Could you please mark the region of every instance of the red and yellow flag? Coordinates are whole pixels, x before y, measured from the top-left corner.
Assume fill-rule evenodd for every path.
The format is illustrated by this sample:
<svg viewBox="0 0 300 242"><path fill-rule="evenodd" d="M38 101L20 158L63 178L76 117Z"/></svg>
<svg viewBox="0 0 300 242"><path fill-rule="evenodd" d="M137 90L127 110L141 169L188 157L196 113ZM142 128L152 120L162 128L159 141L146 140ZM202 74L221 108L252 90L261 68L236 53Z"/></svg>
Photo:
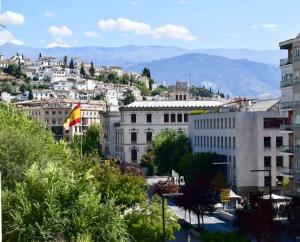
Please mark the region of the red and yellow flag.
<svg viewBox="0 0 300 242"><path fill-rule="evenodd" d="M63 125L65 130L67 130L71 127L81 122L80 105L80 103L78 103L73 109L65 121Z"/></svg>

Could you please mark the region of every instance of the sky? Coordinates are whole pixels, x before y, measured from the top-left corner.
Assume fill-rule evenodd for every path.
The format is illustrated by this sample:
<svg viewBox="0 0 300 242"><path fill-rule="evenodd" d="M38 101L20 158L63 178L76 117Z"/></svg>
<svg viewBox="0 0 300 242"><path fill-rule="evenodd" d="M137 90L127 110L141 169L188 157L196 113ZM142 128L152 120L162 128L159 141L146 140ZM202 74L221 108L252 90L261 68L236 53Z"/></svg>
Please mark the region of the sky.
<svg viewBox="0 0 300 242"><path fill-rule="evenodd" d="M209 48L244 49L278 49L278 42L295 37L300 31L300 0L178 0L88 0L82 1L76 0L1 0L0 24L5 24L6 28L0 28L0 45L8 42L27 46L52 48L58 46L67 47L90 46L104 46L111 47L129 45L153 45L176 46L192 49Z"/></svg>

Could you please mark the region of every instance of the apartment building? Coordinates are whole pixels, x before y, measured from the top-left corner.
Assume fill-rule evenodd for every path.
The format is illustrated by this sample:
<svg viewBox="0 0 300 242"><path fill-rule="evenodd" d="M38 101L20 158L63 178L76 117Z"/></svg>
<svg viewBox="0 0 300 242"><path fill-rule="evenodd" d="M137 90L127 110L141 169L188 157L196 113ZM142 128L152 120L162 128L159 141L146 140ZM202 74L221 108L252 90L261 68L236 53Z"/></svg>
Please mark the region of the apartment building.
<svg viewBox="0 0 300 242"><path fill-rule="evenodd" d="M102 114L105 110L105 105L103 101L85 100L66 99L56 98L45 100L35 100L20 102L16 103L16 107L22 109L26 110L35 118L39 120L43 123L54 133L55 139L59 140L60 139L64 138L68 140L72 138L75 134L79 135L86 131L92 124L96 124L101 125L102 121ZM63 127L64 122L71 111L80 101L81 107L81 123L73 127L71 127L69 131L65 131Z"/></svg>
<svg viewBox="0 0 300 242"><path fill-rule="evenodd" d="M213 152L227 157L227 162L223 165L222 169L227 171L227 179L232 188L234 188L241 193L246 193L250 191L264 190L271 184L274 189L282 189L283 183L287 181L283 177L291 175L291 162L288 154L282 152L283 147L288 144L288 133L281 132L280 128L282 124L286 122L288 118L287 113L275 111L245 111L243 112L228 112L198 115L190 115L189 120L189 135L194 153L209 152ZM268 172L251 172L251 170L266 170L271 170L271 182Z"/></svg>
<svg viewBox="0 0 300 242"><path fill-rule="evenodd" d="M201 109L205 109L207 110L217 108L224 103L220 101L137 101L120 108L120 126L116 128L116 156L120 158L123 161L136 163L140 163L141 158L148 150L151 146L152 141L155 136L156 135L166 129L173 129L187 134L189 114L194 110Z"/></svg>
<svg viewBox="0 0 300 242"><path fill-rule="evenodd" d="M281 90L281 110L286 110L288 113L288 121L285 126L285 130L289 132L289 142L287 151L290 156L290 159L293 160L293 180L294 184L293 191L294 195L300 196L300 33L296 38L290 39L279 43L280 49L287 50L287 58L280 60L281 76L282 79L280 84Z"/></svg>

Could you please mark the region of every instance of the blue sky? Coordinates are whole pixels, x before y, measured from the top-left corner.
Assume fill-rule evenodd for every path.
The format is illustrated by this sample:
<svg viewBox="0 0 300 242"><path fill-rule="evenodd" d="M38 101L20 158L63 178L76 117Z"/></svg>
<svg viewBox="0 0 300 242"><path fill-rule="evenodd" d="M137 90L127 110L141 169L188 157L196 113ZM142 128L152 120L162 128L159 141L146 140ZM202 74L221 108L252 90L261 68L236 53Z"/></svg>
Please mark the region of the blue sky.
<svg viewBox="0 0 300 242"><path fill-rule="evenodd" d="M72 47L89 45L106 46L139 45L173 45L192 49L203 48L236 48L259 49L278 49L278 42L286 39L295 37L300 30L300 0L284 0L279 1L271 0L143 0L87 0L83 1L67 0L2 0L2 6L0 18L0 22L6 25L8 29L0 31L0 44L7 42L37 47L72 46Z"/></svg>

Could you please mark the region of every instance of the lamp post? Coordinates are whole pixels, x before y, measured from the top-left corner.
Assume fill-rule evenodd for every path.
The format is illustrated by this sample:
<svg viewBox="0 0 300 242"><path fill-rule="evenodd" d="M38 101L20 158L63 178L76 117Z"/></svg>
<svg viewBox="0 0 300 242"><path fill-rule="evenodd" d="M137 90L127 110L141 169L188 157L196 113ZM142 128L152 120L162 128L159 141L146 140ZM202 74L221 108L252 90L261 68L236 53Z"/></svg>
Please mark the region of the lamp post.
<svg viewBox="0 0 300 242"><path fill-rule="evenodd" d="M272 198L272 181L271 170L269 169L258 169L254 170L250 170L250 172L268 172L269 175L268 176L270 180L269 185L269 198L271 202Z"/></svg>
<svg viewBox="0 0 300 242"><path fill-rule="evenodd" d="M170 197L175 197L183 195L183 193L170 193L166 194L162 194L161 196L162 200L162 218L163 234L163 238L164 240L166 236L165 235L165 199L172 198Z"/></svg>

